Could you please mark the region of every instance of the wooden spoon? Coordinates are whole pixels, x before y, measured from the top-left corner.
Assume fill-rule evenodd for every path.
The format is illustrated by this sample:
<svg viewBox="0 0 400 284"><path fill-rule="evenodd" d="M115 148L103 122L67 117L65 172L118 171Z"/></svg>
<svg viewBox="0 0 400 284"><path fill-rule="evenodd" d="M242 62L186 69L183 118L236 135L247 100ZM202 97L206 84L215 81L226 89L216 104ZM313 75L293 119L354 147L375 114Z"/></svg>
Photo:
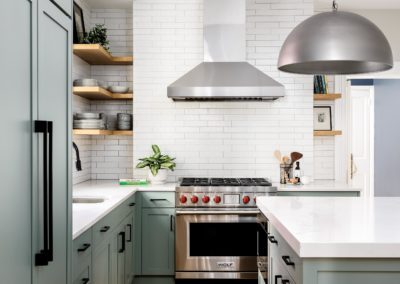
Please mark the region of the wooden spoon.
<svg viewBox="0 0 400 284"><path fill-rule="evenodd" d="M282 159L283 163L287 165L291 164L290 163L290 158L288 156L284 156Z"/></svg>
<svg viewBox="0 0 400 284"><path fill-rule="evenodd" d="M274 157L280 162L278 163L282 163L282 155L280 151L279 150L275 150L274 153Z"/></svg>
<svg viewBox="0 0 400 284"><path fill-rule="evenodd" d="M293 152L290 154L291 158L291 165L292 165L297 161L303 157L303 154L298 152Z"/></svg>

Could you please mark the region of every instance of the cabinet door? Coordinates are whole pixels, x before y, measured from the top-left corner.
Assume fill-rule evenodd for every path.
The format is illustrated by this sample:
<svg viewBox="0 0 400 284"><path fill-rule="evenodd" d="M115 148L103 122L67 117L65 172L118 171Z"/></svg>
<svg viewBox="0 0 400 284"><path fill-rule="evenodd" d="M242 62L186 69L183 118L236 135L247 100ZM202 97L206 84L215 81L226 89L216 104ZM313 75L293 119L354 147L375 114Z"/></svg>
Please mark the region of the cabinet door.
<svg viewBox="0 0 400 284"><path fill-rule="evenodd" d="M112 269L112 258L113 246L111 242L106 242L102 245L100 247L96 247L93 251L92 256L92 276L93 280L92 283L101 284L113 284Z"/></svg>
<svg viewBox="0 0 400 284"><path fill-rule="evenodd" d="M2 7L0 11L0 17L1 21L0 30L2 41L0 56L0 80L2 87L1 95L0 118L1 124L4 131L0 140L1 155L0 162L0 175L2 200L0 208L0 223L4 225L0 235L0 267L1 283L31 283L31 256L32 252L31 241L31 183L31 137L32 133L31 120L31 99L32 95L31 84L31 36L31 12L35 10L30 0L2 0Z"/></svg>
<svg viewBox="0 0 400 284"><path fill-rule="evenodd" d="M167 209L161 208L155 208L149 209L142 209L142 271L143 275L174 275L174 226L175 210L171 208Z"/></svg>
<svg viewBox="0 0 400 284"><path fill-rule="evenodd" d="M53 216L53 222L49 221L49 231L53 233L53 237L49 236L49 243L53 242L53 259L45 266L34 269L35 283L45 284L56 283L71 283L69 272L70 253L66 253L72 248L71 225L71 151L71 125L70 121L71 113L70 73L71 47L71 20L48 0L38 0L37 43L37 66L33 66L37 72L36 99L33 104L34 108L33 117L38 120L53 121L53 133L52 168L48 162L49 171L48 175L53 177L53 195L49 203L49 216ZM34 146L39 153L34 161L34 167L35 171L33 175L37 180L38 187L33 196L35 202L33 204L35 213L33 217L35 222L33 227L34 249L36 253L43 247L44 237L42 233L44 216L43 210L43 170L43 134L34 141ZM52 176L49 170L52 169Z"/></svg>
<svg viewBox="0 0 400 284"><path fill-rule="evenodd" d="M45 0L51 2L55 5L64 13L70 16L71 14L72 16L72 1L70 0Z"/></svg>
<svg viewBox="0 0 400 284"><path fill-rule="evenodd" d="M112 255L112 268L114 280L113 284L125 284L125 260L127 251L126 248L126 238L125 223L125 219L117 229L113 235L112 244L113 242Z"/></svg>
<svg viewBox="0 0 400 284"><path fill-rule="evenodd" d="M134 256L134 214L130 214L124 223L125 224L126 240L125 264L125 282L126 284L130 284L131 283L134 276L134 260L133 262Z"/></svg>

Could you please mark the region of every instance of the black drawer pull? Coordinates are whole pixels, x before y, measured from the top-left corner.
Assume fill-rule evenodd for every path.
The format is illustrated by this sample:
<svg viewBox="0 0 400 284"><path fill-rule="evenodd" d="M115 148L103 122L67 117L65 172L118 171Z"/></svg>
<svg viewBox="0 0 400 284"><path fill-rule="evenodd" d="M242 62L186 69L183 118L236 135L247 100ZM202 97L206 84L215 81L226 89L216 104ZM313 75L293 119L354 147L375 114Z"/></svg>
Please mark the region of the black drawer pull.
<svg viewBox="0 0 400 284"><path fill-rule="evenodd" d="M83 252L87 250L91 245L87 243L86 243L81 246L83 247L78 248L77 252L78 251L79 252Z"/></svg>
<svg viewBox="0 0 400 284"><path fill-rule="evenodd" d="M284 279L280 282L283 284L290 284L290 281L286 279Z"/></svg>
<svg viewBox="0 0 400 284"><path fill-rule="evenodd" d="M131 207L135 206L136 203L133 202L129 204L129 207Z"/></svg>
<svg viewBox="0 0 400 284"><path fill-rule="evenodd" d="M107 232L110 228L110 226L105 226L99 230L101 231L99 232L103 232L101 233Z"/></svg>
<svg viewBox="0 0 400 284"><path fill-rule="evenodd" d="M86 284L89 283L90 279L88 278L83 278L82 280L82 284Z"/></svg>
<svg viewBox="0 0 400 284"><path fill-rule="evenodd" d="M268 235L268 240L272 243L278 244L278 242L275 238L274 236L270 235L269 237Z"/></svg>
<svg viewBox="0 0 400 284"><path fill-rule="evenodd" d="M275 275L275 284L278 284L278 280L282 278L282 275Z"/></svg>
<svg viewBox="0 0 400 284"><path fill-rule="evenodd" d="M291 266L295 266L295 263L291 261L289 256L282 256L282 258L286 265Z"/></svg>
<svg viewBox="0 0 400 284"><path fill-rule="evenodd" d="M150 199L151 202L163 201L167 201L167 199Z"/></svg>
<svg viewBox="0 0 400 284"><path fill-rule="evenodd" d="M121 232L117 235L121 237L121 247L118 251L119 253L123 253L124 252L126 248L126 244L125 243L126 241L125 236L125 232Z"/></svg>

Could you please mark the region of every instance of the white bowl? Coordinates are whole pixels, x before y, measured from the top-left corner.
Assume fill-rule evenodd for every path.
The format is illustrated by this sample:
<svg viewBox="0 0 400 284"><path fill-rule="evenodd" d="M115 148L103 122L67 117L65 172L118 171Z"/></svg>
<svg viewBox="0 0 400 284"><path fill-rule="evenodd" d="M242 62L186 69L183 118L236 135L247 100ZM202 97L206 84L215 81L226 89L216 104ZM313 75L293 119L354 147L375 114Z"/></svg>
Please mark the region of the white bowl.
<svg viewBox="0 0 400 284"><path fill-rule="evenodd" d="M124 86L111 86L107 89L113 93L127 93L129 89L128 87Z"/></svg>

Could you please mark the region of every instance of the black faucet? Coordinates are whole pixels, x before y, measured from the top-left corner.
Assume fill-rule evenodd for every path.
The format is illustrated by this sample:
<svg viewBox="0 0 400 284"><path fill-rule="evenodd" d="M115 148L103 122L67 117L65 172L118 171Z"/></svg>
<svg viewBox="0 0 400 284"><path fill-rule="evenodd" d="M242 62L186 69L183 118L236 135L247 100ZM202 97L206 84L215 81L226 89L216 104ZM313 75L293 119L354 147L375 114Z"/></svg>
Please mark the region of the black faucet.
<svg viewBox="0 0 400 284"><path fill-rule="evenodd" d="M80 157L78 146L73 141L73 146L75 150L76 154L76 164L75 162L76 170L78 171L82 171L82 169Z"/></svg>

